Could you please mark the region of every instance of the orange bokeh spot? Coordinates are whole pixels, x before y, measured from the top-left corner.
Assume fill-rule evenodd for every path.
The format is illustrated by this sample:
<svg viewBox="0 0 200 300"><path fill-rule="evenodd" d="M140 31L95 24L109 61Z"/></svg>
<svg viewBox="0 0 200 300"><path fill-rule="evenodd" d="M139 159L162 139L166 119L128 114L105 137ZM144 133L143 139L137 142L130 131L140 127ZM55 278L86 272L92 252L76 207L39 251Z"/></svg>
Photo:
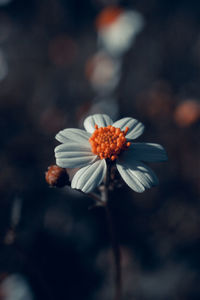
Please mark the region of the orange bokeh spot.
<svg viewBox="0 0 200 300"><path fill-rule="evenodd" d="M112 6L104 9L97 17L96 21L96 25L97 29L100 29L109 25L113 23L120 15L123 11L123 9L119 7Z"/></svg>
<svg viewBox="0 0 200 300"><path fill-rule="evenodd" d="M191 125L200 119L200 103L194 100L187 100L178 105L174 113L174 118L176 123L181 127L186 127Z"/></svg>
<svg viewBox="0 0 200 300"><path fill-rule="evenodd" d="M129 149L127 148L131 145L130 141L129 143L125 137L129 129L128 127L123 131L120 130L120 128L116 128L110 125L106 127L102 127L98 128L98 125L95 125L95 129L96 129L90 138L89 141L91 145L92 152L100 157L100 159L109 159L113 161L118 158L118 155L124 150Z"/></svg>

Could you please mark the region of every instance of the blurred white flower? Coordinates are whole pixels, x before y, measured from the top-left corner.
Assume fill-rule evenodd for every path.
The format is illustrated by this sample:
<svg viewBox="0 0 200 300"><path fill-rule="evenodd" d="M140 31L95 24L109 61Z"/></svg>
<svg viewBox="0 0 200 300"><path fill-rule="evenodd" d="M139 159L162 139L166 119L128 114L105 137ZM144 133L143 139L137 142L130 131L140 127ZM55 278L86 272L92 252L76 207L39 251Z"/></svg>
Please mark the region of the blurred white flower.
<svg viewBox="0 0 200 300"><path fill-rule="evenodd" d="M113 91L119 82L120 78L121 66L121 60L112 58L105 53L107 52L101 51L97 53L87 61L86 68L86 74L94 90L100 94L103 94L108 93Z"/></svg>
<svg viewBox="0 0 200 300"><path fill-rule="evenodd" d="M114 122L108 115L102 114L96 114L86 118L84 122L85 130L71 128L62 130L56 135L56 139L63 144L55 147L56 162L58 166L65 168L80 168L74 176L71 183L71 187L75 189L79 189L86 193L90 192L100 185L106 175L107 169L107 162L116 162L116 166L120 174L127 185L135 191L140 193L146 189L158 184L158 179L152 170L141 161L153 162L154 161L163 161L167 159L166 153L163 147L159 144L145 143L135 143L131 142L143 133L144 125L135 119L127 117Z"/></svg>
<svg viewBox="0 0 200 300"><path fill-rule="evenodd" d="M142 15L138 12L129 10L124 10L117 8L108 8L103 11L97 19L98 38L100 46L111 55L117 57L122 55L130 48L134 41L138 33L143 29L144 25L144 19Z"/></svg>

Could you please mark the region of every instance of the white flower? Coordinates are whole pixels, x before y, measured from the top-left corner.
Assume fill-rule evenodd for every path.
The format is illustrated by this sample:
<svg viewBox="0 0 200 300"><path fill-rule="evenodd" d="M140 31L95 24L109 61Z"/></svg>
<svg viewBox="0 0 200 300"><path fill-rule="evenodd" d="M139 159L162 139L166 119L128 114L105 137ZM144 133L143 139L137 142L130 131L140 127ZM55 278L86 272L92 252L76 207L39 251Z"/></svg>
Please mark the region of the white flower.
<svg viewBox="0 0 200 300"><path fill-rule="evenodd" d="M121 176L128 186L135 191L140 193L146 189L158 184L158 179L152 170L142 162L144 161L151 162L167 160L167 156L163 147L159 144L147 143L135 143L131 141L142 135L144 128L143 124L135 119L127 117L114 122L108 115L102 114L96 114L86 118L84 122L85 130L71 128L60 131L55 137L61 144L55 148L56 164L63 168L79 168L72 180L71 185L72 188L81 190L85 193L89 193L102 183L107 171L107 164L106 159L116 162L116 166Z"/></svg>
<svg viewBox="0 0 200 300"><path fill-rule="evenodd" d="M135 39L138 33L143 29L144 25L144 21L143 17L139 12L135 11L128 10L124 11L122 11L115 20L111 23L107 25L102 26L98 31L98 40L100 45L111 55L116 56L120 56L124 54L131 46Z"/></svg>
<svg viewBox="0 0 200 300"><path fill-rule="evenodd" d="M113 58L108 55L105 51L99 51L92 57L88 60L86 70L88 78L92 86L97 92L101 94L105 94L113 91L119 82L120 78L121 67L121 63L120 59Z"/></svg>

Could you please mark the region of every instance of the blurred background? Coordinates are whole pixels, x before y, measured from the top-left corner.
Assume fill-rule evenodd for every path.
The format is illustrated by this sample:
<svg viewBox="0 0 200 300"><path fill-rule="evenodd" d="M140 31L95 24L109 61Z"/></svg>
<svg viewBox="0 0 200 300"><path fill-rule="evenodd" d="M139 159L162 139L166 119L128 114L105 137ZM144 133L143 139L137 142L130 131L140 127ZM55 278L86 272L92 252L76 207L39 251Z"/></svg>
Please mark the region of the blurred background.
<svg viewBox="0 0 200 300"><path fill-rule="evenodd" d="M92 200L67 188L58 189L49 187L45 180L45 172L49 165L55 164L54 147L58 144L54 137L59 130L68 127L82 127L82 122L87 115L98 112L108 114L115 120L125 116L133 117L145 124L146 130L138 141L160 143L166 148L169 158L168 162L151 164L160 181L159 186L140 194L135 193L125 186L110 194L110 202L121 247L124 290L124 300L177 300L200 299L200 149L199 145L200 129L200 3L193 0L189 1L129 0L125 1L109 0L0 0L0 112L1 136L0 159L0 300L66 299L110 300L113 293L113 271L109 237L104 208L87 209L93 204Z"/></svg>

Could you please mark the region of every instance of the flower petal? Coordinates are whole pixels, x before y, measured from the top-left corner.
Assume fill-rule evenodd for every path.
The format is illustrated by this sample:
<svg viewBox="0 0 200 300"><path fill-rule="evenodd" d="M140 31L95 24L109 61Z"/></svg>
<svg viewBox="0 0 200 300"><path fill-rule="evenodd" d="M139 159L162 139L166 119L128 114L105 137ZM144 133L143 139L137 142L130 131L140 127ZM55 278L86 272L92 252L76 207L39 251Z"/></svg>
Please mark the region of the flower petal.
<svg viewBox="0 0 200 300"><path fill-rule="evenodd" d="M84 130L72 128L68 128L63 130L62 130L57 134L55 138L60 142L62 143L69 142L69 140L77 142L77 141L81 143L89 140L89 139L91 135L87 132Z"/></svg>
<svg viewBox="0 0 200 300"><path fill-rule="evenodd" d="M161 145L152 143L132 143L128 150L123 153L121 159L126 161L127 163L131 163L132 160L151 162L156 162L163 161L167 160L167 155L165 150Z"/></svg>
<svg viewBox="0 0 200 300"><path fill-rule="evenodd" d="M112 125L113 123L112 119L107 115L105 114L94 114L94 115L87 117L84 122L84 126L87 132L92 133L94 132L95 128L95 124L96 124L100 127L105 127L109 125Z"/></svg>
<svg viewBox="0 0 200 300"><path fill-rule="evenodd" d="M102 181L106 173L107 167L106 162L103 158L103 160L98 160L92 164L91 164L80 169L74 176L72 180L71 187L75 189L79 189L83 191L84 193L88 193L95 189Z"/></svg>
<svg viewBox="0 0 200 300"><path fill-rule="evenodd" d="M142 163L143 162L136 161L132 161L131 165L129 166L128 167L126 163L117 162L116 165L119 172L123 179L130 188L139 193L143 192L146 189L158 184L158 179L154 172L147 166Z"/></svg>
<svg viewBox="0 0 200 300"><path fill-rule="evenodd" d="M135 139L141 135L143 133L144 129L144 125L142 123L135 119L128 117L124 118L123 118L117 121L112 124L114 127L118 127L122 130L126 130L125 129L127 126L129 129L128 134L126 136L127 139Z"/></svg>
<svg viewBox="0 0 200 300"><path fill-rule="evenodd" d="M56 162L57 165L63 168L76 168L84 166L90 163L94 162L97 156L92 153L91 150L89 143L84 143L82 144L73 142L69 142L60 145L55 148L55 152Z"/></svg>

